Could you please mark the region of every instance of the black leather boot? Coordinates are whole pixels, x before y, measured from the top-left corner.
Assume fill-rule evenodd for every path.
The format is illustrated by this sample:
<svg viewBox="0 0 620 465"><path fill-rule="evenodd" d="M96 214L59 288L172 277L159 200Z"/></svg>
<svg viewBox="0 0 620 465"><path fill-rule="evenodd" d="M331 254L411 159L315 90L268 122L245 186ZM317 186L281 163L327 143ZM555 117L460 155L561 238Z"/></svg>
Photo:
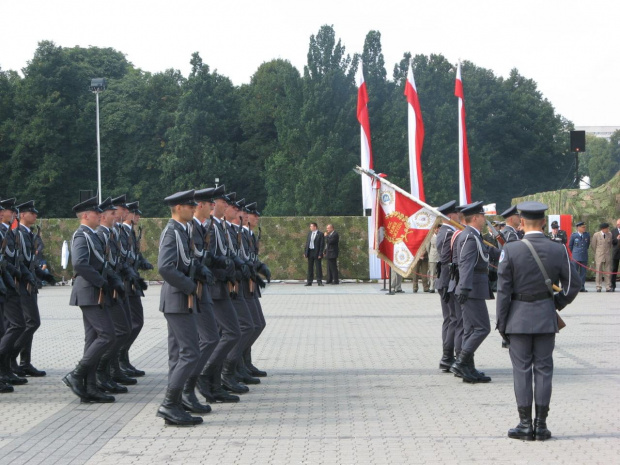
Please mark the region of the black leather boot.
<svg viewBox="0 0 620 465"><path fill-rule="evenodd" d="M251 347L248 347L244 352L244 356L245 364L251 376L256 377L266 377L268 373L255 367L252 362L251 351Z"/></svg>
<svg viewBox="0 0 620 465"><path fill-rule="evenodd" d="M477 378L479 383L486 383L491 382L491 377L487 376L482 372L478 371L475 367L474 356L474 354L472 354L471 359L469 363L469 367L471 371L472 374Z"/></svg>
<svg viewBox="0 0 620 465"><path fill-rule="evenodd" d="M548 416L549 406L544 406L536 405L535 408L536 417L534 423L535 428L534 433L535 439L538 441L543 441L551 438L551 432L547 429L546 422L547 414Z"/></svg>
<svg viewBox="0 0 620 465"><path fill-rule="evenodd" d="M196 386L200 394L205 398L208 403L215 403L216 400L211 392L211 379L209 373L213 371L214 368L213 365L206 365L201 373L197 379Z"/></svg>
<svg viewBox="0 0 620 465"><path fill-rule="evenodd" d="M249 392L249 388L239 383L236 377L236 361L226 359L223 364L222 373L221 379L223 387L228 390L235 393L240 394Z"/></svg>
<svg viewBox="0 0 620 465"><path fill-rule="evenodd" d="M98 366L96 374L97 386L99 389L105 392L109 392L115 394L123 393L127 393L128 389L124 386L117 383L113 380L110 374L110 360L107 358L102 358Z"/></svg>
<svg viewBox="0 0 620 465"><path fill-rule="evenodd" d="M85 382L88 369L89 368L79 363L74 370L66 375L62 380L65 385L71 389L73 393L81 399L86 399L87 395L85 386Z"/></svg>
<svg viewBox="0 0 620 465"><path fill-rule="evenodd" d="M14 392L14 389L12 385L4 383L5 382L0 381L0 393L9 393Z"/></svg>
<svg viewBox="0 0 620 465"><path fill-rule="evenodd" d="M110 360L110 373L113 380L118 383L124 385L133 385L137 384L137 380L128 376L121 368L119 364L119 357L114 356Z"/></svg>
<svg viewBox="0 0 620 465"><path fill-rule="evenodd" d="M227 392L222 386L222 381L221 377L222 365L212 366L208 373L210 387L210 391L212 395L216 402L227 403L236 403L240 400L239 396L233 395Z"/></svg>
<svg viewBox="0 0 620 465"><path fill-rule="evenodd" d="M21 368L17 362L17 358L19 355L20 350L12 350L8 358L10 371L13 373L17 376L22 378L26 376L26 374Z"/></svg>
<svg viewBox="0 0 620 465"><path fill-rule="evenodd" d="M122 348L119 354L119 360L121 369L126 372L126 375L130 377L141 377L145 375L145 372L134 367L129 361L128 348Z"/></svg>
<svg viewBox="0 0 620 465"><path fill-rule="evenodd" d="M463 379L463 382L471 383L475 383L479 382L477 377L471 368L471 360L472 354L462 351L461 351L457 359L454 364L450 368L452 372L458 375Z"/></svg>
<svg viewBox="0 0 620 465"><path fill-rule="evenodd" d="M515 428L508 430L508 438L518 439L528 441L534 441L534 432L532 422L532 417L531 412L532 408L530 404L530 406L518 407L520 422Z"/></svg>
<svg viewBox="0 0 620 465"><path fill-rule="evenodd" d="M11 355L7 353L0 355L0 381L6 384L15 385L23 385L28 383L28 379L16 376L11 369Z"/></svg>
<svg viewBox="0 0 620 465"><path fill-rule="evenodd" d="M184 409L191 412L201 414L205 414L211 412L211 408L210 405L202 405L196 396L195 392L198 376L191 376L186 382L183 389L182 394L182 404Z"/></svg>
<svg viewBox="0 0 620 465"><path fill-rule="evenodd" d="M93 372L92 376L89 372L86 381L86 398L82 398L81 401L84 403L110 403L115 402L115 397L105 394L97 388L96 381L96 376Z"/></svg>
<svg viewBox="0 0 620 465"><path fill-rule="evenodd" d="M450 372L452 372L453 373L455 377L461 378L462 376L456 372L456 363L459 357L461 351L459 350L455 350L455 359L451 366L450 367Z"/></svg>
<svg viewBox="0 0 620 465"><path fill-rule="evenodd" d="M246 385L251 384L260 384L260 379L252 377L249 372L245 364L243 357L241 357L237 360L236 367L236 375L238 380Z"/></svg>
<svg viewBox="0 0 620 465"><path fill-rule="evenodd" d="M20 373L24 374L19 376L43 377L46 376L46 372L42 370L39 370L31 364L31 348L27 347L22 350L20 354L20 366L19 364Z"/></svg>
<svg viewBox="0 0 620 465"><path fill-rule="evenodd" d="M442 357L439 363L439 368L444 372L449 373L452 365L455 361L454 353L454 349L448 349L444 348Z"/></svg>
<svg viewBox="0 0 620 465"><path fill-rule="evenodd" d="M165 397L156 414L159 418L164 418L167 425L184 426L192 426L202 423L203 419L200 417L193 417L184 410L181 403L182 389L178 388L179 389L167 389Z"/></svg>
<svg viewBox="0 0 620 465"><path fill-rule="evenodd" d="M485 373L481 371L478 371L475 365L475 354L472 354L472 361L471 359L472 366L472 370L480 376L484 377L485 375Z"/></svg>

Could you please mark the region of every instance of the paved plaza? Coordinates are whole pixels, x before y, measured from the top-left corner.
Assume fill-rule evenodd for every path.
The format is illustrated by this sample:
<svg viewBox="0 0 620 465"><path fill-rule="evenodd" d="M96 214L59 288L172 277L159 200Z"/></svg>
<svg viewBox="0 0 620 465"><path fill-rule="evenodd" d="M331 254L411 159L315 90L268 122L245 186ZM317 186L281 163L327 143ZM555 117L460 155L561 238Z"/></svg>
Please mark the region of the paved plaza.
<svg viewBox="0 0 620 465"><path fill-rule="evenodd" d="M253 351L256 365L270 373L236 404L215 404L202 425L191 428L168 427L154 414L165 393L167 366L167 332L164 318L158 311L160 286L151 285L144 300L145 326L131 353L134 364L148 373L126 394L117 395L115 404L82 404L60 380L79 360L83 331L80 309L68 306L70 287L43 288L39 296L43 324L35 337L33 361L38 368L47 370L48 377L31 379L12 394L0 394L0 464L159 464L357 464L486 463L605 464L620 463L620 293L582 293L563 313L567 326L556 339L554 389L548 423L554 437L551 441L528 443L506 438L506 431L518 423L508 351L501 348L501 338L494 330L477 353L475 364L493 378L492 384L472 386L439 371L441 314L438 294L411 293L411 284L404 285L405 293L387 297L379 284L350 284L323 287L286 284L270 284L262 300L268 326ZM493 302L489 302L492 326L495 318Z"/></svg>

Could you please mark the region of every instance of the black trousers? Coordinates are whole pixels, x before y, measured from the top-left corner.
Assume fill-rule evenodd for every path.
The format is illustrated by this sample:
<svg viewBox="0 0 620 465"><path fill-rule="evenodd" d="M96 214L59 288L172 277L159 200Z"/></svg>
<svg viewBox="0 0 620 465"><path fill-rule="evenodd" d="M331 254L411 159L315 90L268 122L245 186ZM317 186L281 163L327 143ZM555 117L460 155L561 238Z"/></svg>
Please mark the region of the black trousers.
<svg viewBox="0 0 620 465"><path fill-rule="evenodd" d="M327 278L326 283L339 283L339 276L337 264L337 258L327 258Z"/></svg>
<svg viewBox="0 0 620 465"><path fill-rule="evenodd" d="M127 313L124 307L126 300L119 299L115 301L110 300L109 307L105 307L109 313L113 326L116 339L115 343L106 351L106 359L118 353L122 347L126 346L131 336L131 322L127 317Z"/></svg>
<svg viewBox="0 0 620 465"><path fill-rule="evenodd" d="M25 331L26 326L24 316L21 307L19 295L8 295L3 306L2 316L4 320L5 329L0 339L0 354L10 353L15 346L15 342L19 339L20 335Z"/></svg>
<svg viewBox="0 0 620 465"><path fill-rule="evenodd" d="M241 295L236 298L231 300L238 320L240 332L240 337L237 343L229 352L226 357L227 360L236 360L241 357L249 342L252 338L254 331L254 322L252 316L244 298Z"/></svg>
<svg viewBox="0 0 620 465"><path fill-rule="evenodd" d="M219 328L215 317L213 301L208 293L206 298L202 298L199 302L199 306L200 312L196 313L195 316L198 331L200 355L195 370L194 375L199 375L207 363L220 341Z"/></svg>
<svg viewBox="0 0 620 465"><path fill-rule="evenodd" d="M81 364L88 367L92 370L96 370L99 361L105 352L116 343L116 339L114 325L107 307L102 308L98 305L81 307L85 332L85 340L84 353L81 360Z"/></svg>
<svg viewBox="0 0 620 465"><path fill-rule="evenodd" d="M128 350L135 341L141 331L144 324L144 315L143 308L140 296L137 295L128 297L129 309L131 325L131 333L129 339L125 345L124 349Z"/></svg>
<svg viewBox="0 0 620 465"><path fill-rule="evenodd" d="M219 328L220 338L218 343L209 358L207 364L210 365L219 365L225 360L228 354L238 342L241 336L238 319L231 300L228 296L223 299L213 299L213 310L215 318Z"/></svg>
<svg viewBox="0 0 620 465"><path fill-rule="evenodd" d="M265 327L265 323L261 308L257 298L253 296L246 298L246 304L250 311L252 318L254 326L254 330L251 337L247 343L244 350L252 346L261 334Z"/></svg>
<svg viewBox="0 0 620 465"><path fill-rule="evenodd" d="M613 273L617 273L619 268L620 259L612 259L612 271ZM616 287L617 274L612 274L611 277L611 286L614 290Z"/></svg>
<svg viewBox="0 0 620 465"><path fill-rule="evenodd" d="M20 360L21 364L29 364L31 360L31 352L34 334L37 331L41 324L37 298L38 295L35 288L29 296L24 286L20 298L21 306L25 321L25 329L15 343L15 349L20 351Z"/></svg>
<svg viewBox="0 0 620 465"><path fill-rule="evenodd" d="M314 278L314 272L316 268L316 274L317 282L321 283L323 278L322 274L322 270L321 259L317 258L316 252L310 251L307 258L308 262L307 279L307 283L311 285Z"/></svg>

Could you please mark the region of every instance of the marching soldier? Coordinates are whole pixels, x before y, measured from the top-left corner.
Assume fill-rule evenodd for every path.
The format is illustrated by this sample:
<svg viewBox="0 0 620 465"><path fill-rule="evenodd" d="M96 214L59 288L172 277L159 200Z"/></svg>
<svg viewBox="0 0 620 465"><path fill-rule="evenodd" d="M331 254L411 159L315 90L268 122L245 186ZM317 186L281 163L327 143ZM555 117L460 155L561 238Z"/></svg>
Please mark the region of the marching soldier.
<svg viewBox="0 0 620 465"><path fill-rule="evenodd" d="M451 297L454 308L454 315L453 319L454 333L455 358L449 370L457 377L461 378L460 372L456 367L456 362L462 349L463 333L463 321L462 308L460 303L454 294L459 280L459 248L455 246L458 236L462 233L461 229L454 231L451 237L449 247L450 264L448 270L448 285L447 292ZM464 221L462 211L467 205L461 205L455 207L457 221L462 225Z"/></svg>
<svg viewBox="0 0 620 465"><path fill-rule="evenodd" d="M509 341L509 351L513 367L514 387L520 421L519 425L508 432L510 438L526 440L545 440L550 438L551 434L546 425L552 387L553 365L553 352L555 344L555 334L559 331L556 309L560 310L573 301L579 290L581 283L564 247L547 239L541 231L544 226L547 206L538 202L525 202L516 206L521 214L521 224L525 232L524 240L507 244L500 255L497 306L497 328L504 339ZM562 282L562 290L554 295L551 283ZM535 420L532 424L532 406L535 402Z"/></svg>
<svg viewBox="0 0 620 465"><path fill-rule="evenodd" d="M1 212L3 221L0 227L2 239L3 259L6 263L6 269L11 276L7 281L9 285L4 305L4 319L6 326L4 333L0 341L0 381L6 385L22 385L28 382L26 378L18 376L13 372L12 359L19 351L20 347L16 344L18 340L26 330L26 323L21 304L21 282L28 283L32 286L36 286L36 281L28 269L20 259L21 247L19 243L19 236L16 231L10 228L18 212L15 203L15 198L1 201L3 210Z"/></svg>
<svg viewBox="0 0 620 465"><path fill-rule="evenodd" d="M248 213L248 225L250 254L255 266L258 288L255 289L253 297L257 312L257 317L253 320L258 320L258 329L255 333L243 355L246 366L252 376L259 377L266 377L267 373L254 366L252 361L251 350L253 345L264 330L266 326L266 322L260 301L261 294L260 289L266 286L262 279L266 279L269 283L271 279L271 273L268 267L260 261L259 256L260 226L259 227L260 213L256 207L256 203L246 205L245 211ZM257 227L259 231L259 237L253 233Z"/></svg>
<svg viewBox="0 0 620 465"><path fill-rule="evenodd" d="M501 215L505 220L506 224L501 233L506 243L512 242L520 239L518 231L519 226L520 222L520 218L516 206L512 206L505 211Z"/></svg>
<svg viewBox="0 0 620 465"><path fill-rule="evenodd" d="M452 257L451 240L456 228L445 219L437 234L436 244L439 255L439 261L437 269L437 277L435 283L435 287L439 293L443 319L442 328L442 337L443 355L439 363L439 368L444 372L448 373L455 360L454 350L460 351L460 345L455 348L456 310L454 305L455 301L453 294L448 292L448 287L450 279L450 265L452 261ZM456 210L456 201L453 200L439 207L438 211L446 216L451 220L456 222L458 218L458 214Z"/></svg>
<svg viewBox="0 0 620 465"><path fill-rule="evenodd" d="M75 275L70 300L70 306L79 306L82 311L85 331L85 344L83 356L75 369L63 378L63 382L85 403L92 402L105 403L114 402L115 398L102 393L96 386L96 373L100 360L104 353L114 345L116 338L113 323L106 305L107 295L110 290L110 285L103 275L106 260L104 247L94 229L99 226L101 211L98 207L97 196L75 205L72 209L80 221L80 226L73 235L71 246L71 258ZM121 289L115 286L117 292Z"/></svg>
<svg viewBox="0 0 620 465"><path fill-rule="evenodd" d="M105 256L105 273L109 280L115 283L117 290L106 296L106 304L113 323L116 339L114 345L107 350L101 358L97 370L97 386L100 390L112 393L127 393L128 389L123 384L130 385L136 384L136 380L125 375L119 365L119 351L129 340L131 332L131 324L125 307L126 297L123 277L125 273L120 252L118 238L114 228L117 208L113 205L112 198L108 198L99 205L101 212L100 224L97 230L97 234L104 248Z"/></svg>
<svg viewBox="0 0 620 465"><path fill-rule="evenodd" d="M245 299L246 283L251 277L251 271L249 266L242 255L243 242L239 216L240 216L240 206L245 203L243 199L236 203L236 193L230 193L225 214L225 235L227 240L230 257L235 264L236 274L235 278L236 282L235 291L236 297L231 300L237 314L241 336L238 342L227 356L222 370L222 383L226 388L235 393L244 393L250 391L246 384L259 384L260 380L249 375L241 365L242 355L254 332L254 321ZM240 367L241 372L237 373Z"/></svg>
<svg viewBox="0 0 620 465"><path fill-rule="evenodd" d="M455 295L462 308L463 322L463 339L461 352L453 367L456 372L462 376L464 382L473 383L485 383L490 382L491 378L476 371L473 360L475 352L490 332L490 319L485 301L492 298L488 278L488 264L491 257L500 255L498 250L485 245L481 237L481 231L486 222L483 207L483 202L479 201L466 206L462 211L467 226L459 235L454 245L459 251L458 267L459 271L459 281L455 290Z"/></svg>
<svg viewBox="0 0 620 465"><path fill-rule="evenodd" d="M15 243L15 233L10 229L16 213L14 209L15 198L0 201L0 240L2 245L0 251L2 279L7 289L2 299L2 310L3 330L0 336L0 392L14 392L13 385L22 385L28 383L27 379L16 375L12 370L10 362L11 354L14 349L15 343L25 329L25 322L20 303L19 288L15 283L21 276L20 267L15 265L16 248Z"/></svg>
<svg viewBox="0 0 620 465"><path fill-rule="evenodd" d="M41 377L46 375L45 371L36 369L31 362L32 345L34 336L41 323L38 305L38 289L36 278L44 279L54 284L55 280L49 271L45 272L37 265L36 256L35 236L31 228L35 225L38 213L32 200L16 207L20 213L20 224L15 233L20 236L17 243L21 244L20 259L36 282L20 280L20 301L26 325L25 330L16 342L11 361L14 372L21 376ZM18 366L16 359L19 354L20 362Z"/></svg>
<svg viewBox="0 0 620 465"><path fill-rule="evenodd" d="M213 311L220 330L220 339L208 360L198 379L197 386L200 393L210 402L234 403L240 401L239 397L228 393L222 386L222 373L224 361L231 350L237 345L241 336L238 319L231 300L231 286L235 279L235 266L233 262L228 256L228 248L223 221L221 220L227 207L227 198L224 185L220 185L211 192L211 220L201 219L207 230L205 238L209 245L208 249L214 263L213 273L216 279L215 284L209 286L209 293L213 301Z"/></svg>
<svg viewBox="0 0 620 465"><path fill-rule="evenodd" d="M192 272L192 259L189 242L188 223L192 222L196 205L193 189L168 196L164 200L171 210L171 218L161 234L159 246L158 269L164 281L161 291L160 309L167 321L169 362L168 384L165 398L155 415L165 419L166 424L183 426L198 425L204 420L200 417L193 417L184 410L182 402L182 391L188 379L194 372L199 359L199 337L194 313L199 310L196 299L197 282L190 276Z"/></svg>

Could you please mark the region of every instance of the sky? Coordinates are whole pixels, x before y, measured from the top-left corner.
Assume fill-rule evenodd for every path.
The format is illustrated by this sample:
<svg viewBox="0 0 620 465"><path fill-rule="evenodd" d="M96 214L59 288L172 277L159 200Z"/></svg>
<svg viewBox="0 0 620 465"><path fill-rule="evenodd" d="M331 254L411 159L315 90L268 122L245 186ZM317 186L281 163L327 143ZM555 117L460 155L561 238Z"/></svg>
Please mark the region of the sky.
<svg viewBox="0 0 620 465"><path fill-rule="evenodd" d="M470 0L383 1L315 0L309 3L290 0L235 1L157 0L106 0L94 2L70 0L4 0L1 7L0 48L0 69L21 70L32 57L39 41L50 40L63 47L111 47L124 53L129 61L145 71L158 72L170 68L178 69L187 77L191 54L198 50L204 62L239 85L250 81L252 75L262 63L277 58L287 59L302 72L307 59L309 39L324 24L332 25L349 54L361 53L366 35L370 30L380 30L388 77L392 76L393 65L408 51L414 54L442 54L453 63L461 59L492 70L498 76L507 77L511 69L517 68L520 74L537 82L539 89L560 114L578 126L620 126L620 93L617 88L620 72L620 2L613 0L537 0L506 1ZM467 75L462 76L467 100Z"/></svg>

